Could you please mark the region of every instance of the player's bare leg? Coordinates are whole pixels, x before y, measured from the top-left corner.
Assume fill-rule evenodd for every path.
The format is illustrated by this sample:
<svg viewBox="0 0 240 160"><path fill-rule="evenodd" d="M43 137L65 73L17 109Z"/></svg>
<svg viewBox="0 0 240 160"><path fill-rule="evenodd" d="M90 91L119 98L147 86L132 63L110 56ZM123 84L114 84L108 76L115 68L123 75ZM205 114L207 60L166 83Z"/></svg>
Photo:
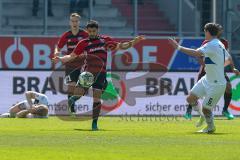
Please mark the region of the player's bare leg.
<svg viewBox="0 0 240 160"><path fill-rule="evenodd" d="M205 120L204 115L202 111L202 107L200 103L198 101L199 98L195 95L191 93L190 93L188 97L187 98L187 102L191 105L193 109L199 113L200 117L200 118L196 124L196 127L198 127L202 126Z"/></svg>
<svg viewBox="0 0 240 160"><path fill-rule="evenodd" d="M98 124L97 126L98 119L101 109L101 100L102 90L98 89L93 89L93 107L92 120L93 118L92 123L92 130L94 131L98 130Z"/></svg>

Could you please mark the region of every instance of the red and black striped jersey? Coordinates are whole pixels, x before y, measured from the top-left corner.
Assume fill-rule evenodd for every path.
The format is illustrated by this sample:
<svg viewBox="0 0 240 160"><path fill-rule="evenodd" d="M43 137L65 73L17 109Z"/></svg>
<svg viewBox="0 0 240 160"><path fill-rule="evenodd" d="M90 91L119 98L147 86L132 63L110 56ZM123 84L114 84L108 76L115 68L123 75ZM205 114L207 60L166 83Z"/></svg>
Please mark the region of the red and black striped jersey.
<svg viewBox="0 0 240 160"><path fill-rule="evenodd" d="M107 58L107 47L106 47L108 43L118 43L110 37L108 36L99 35L97 38L93 39L87 38L80 41L77 45L73 52L77 55L85 55L86 57L86 70L94 74L95 73L102 72L106 72Z"/></svg>
<svg viewBox="0 0 240 160"><path fill-rule="evenodd" d="M57 45L58 47L58 48L62 49L66 44L67 46L67 54L70 54L74 49L79 41L88 37L88 33L85 30L79 29L79 32L75 35L74 36L71 30L64 33L60 38Z"/></svg>

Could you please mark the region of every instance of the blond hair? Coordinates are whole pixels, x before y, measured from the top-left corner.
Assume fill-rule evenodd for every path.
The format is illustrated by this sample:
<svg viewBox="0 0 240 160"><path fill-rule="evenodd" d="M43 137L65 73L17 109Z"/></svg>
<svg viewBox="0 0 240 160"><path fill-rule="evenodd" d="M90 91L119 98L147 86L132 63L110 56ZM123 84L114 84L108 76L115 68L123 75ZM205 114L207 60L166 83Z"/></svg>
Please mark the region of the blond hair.
<svg viewBox="0 0 240 160"><path fill-rule="evenodd" d="M77 13L71 13L70 18L75 17L79 18L80 20L81 16Z"/></svg>
<svg viewBox="0 0 240 160"><path fill-rule="evenodd" d="M36 106L36 113L33 113L38 115L41 116L47 116L48 112L48 107L46 105L40 104Z"/></svg>

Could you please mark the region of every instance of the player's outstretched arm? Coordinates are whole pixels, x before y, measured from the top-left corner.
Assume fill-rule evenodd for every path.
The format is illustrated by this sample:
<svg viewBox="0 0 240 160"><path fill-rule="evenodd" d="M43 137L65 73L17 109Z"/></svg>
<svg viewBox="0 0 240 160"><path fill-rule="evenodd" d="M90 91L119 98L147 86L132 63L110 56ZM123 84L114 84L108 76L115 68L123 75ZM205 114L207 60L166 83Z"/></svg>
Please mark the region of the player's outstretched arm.
<svg viewBox="0 0 240 160"><path fill-rule="evenodd" d="M128 49L132 47L141 41L145 39L145 37L141 35L142 36L138 36L133 39L133 40L126 42L122 42L121 44L121 41L118 45L116 50L124 50Z"/></svg>
<svg viewBox="0 0 240 160"><path fill-rule="evenodd" d="M198 57L202 57L204 55L198 50L197 50L189 48L184 47L179 45L175 39L170 38L168 39L170 43L173 47L174 48L190 56Z"/></svg>
<svg viewBox="0 0 240 160"><path fill-rule="evenodd" d="M235 68L235 65L231 55L230 55L228 50L225 50L225 62L224 66L228 66L229 65L231 69L231 71L237 75L240 75L240 74L239 70Z"/></svg>
<svg viewBox="0 0 240 160"><path fill-rule="evenodd" d="M19 112L16 114L17 119L18 118L26 118L26 117L30 112L27 110L23 110Z"/></svg>
<svg viewBox="0 0 240 160"><path fill-rule="evenodd" d="M73 51L71 54L63 56L64 57L55 56L57 57L52 58L53 63L55 64L59 62L59 61L63 63L66 63L76 58L77 56Z"/></svg>
<svg viewBox="0 0 240 160"><path fill-rule="evenodd" d="M54 50L54 57L55 57L59 56L61 52L59 51L61 50L57 45Z"/></svg>

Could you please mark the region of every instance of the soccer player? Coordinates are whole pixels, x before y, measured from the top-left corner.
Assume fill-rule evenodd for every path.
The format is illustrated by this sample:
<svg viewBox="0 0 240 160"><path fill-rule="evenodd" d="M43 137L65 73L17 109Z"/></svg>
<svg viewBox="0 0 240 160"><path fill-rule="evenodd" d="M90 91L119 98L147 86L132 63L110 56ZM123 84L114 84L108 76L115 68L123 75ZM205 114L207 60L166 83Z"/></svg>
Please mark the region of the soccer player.
<svg viewBox="0 0 240 160"><path fill-rule="evenodd" d="M48 99L46 95L36 92L32 91L28 91L25 93L26 99L26 100L20 102L11 107L8 113L7 113L0 115L1 118L16 118L14 117L23 118L46 118L48 114Z"/></svg>
<svg viewBox="0 0 240 160"><path fill-rule="evenodd" d="M89 37L80 41L77 46L71 54L63 57L57 57L52 60L56 63L60 61L64 63L68 62L76 58L80 55L86 55L86 62L87 66L85 70L92 73L95 77L95 81L92 86L93 90L93 99L92 130L98 130L97 122L101 108L101 96L103 91L107 84L106 75L107 53L108 45L111 49L116 50L123 49L127 49L133 46L143 40L145 38L142 36L137 36L132 40L127 42L119 43L114 40L110 37L101 35L98 34L99 30L99 26L97 21L89 21L86 27ZM69 105L71 105L71 98L79 99L85 93L88 88L79 87L80 89L77 95L70 98Z"/></svg>
<svg viewBox="0 0 240 160"><path fill-rule="evenodd" d="M205 67L206 75L201 78L193 87L187 97L187 101L195 110L202 111L204 115L207 125L207 127L199 131L203 133L214 133L216 129L214 124L214 120L212 110L218 102L221 97L224 93L226 88L226 82L224 70L225 58L226 55L229 55L224 46L221 42L217 37L219 32L219 28L217 24L213 23L207 23L204 27L205 39L210 41L199 48L195 50L195 49L186 48L179 45L175 40L171 39L169 40L173 47L190 56L200 57L204 56ZM199 104L198 99L204 97L202 106Z"/></svg>
<svg viewBox="0 0 240 160"><path fill-rule="evenodd" d="M224 95L224 106L222 112L223 115L229 119L229 120L234 119L234 116L228 111L228 107L231 101L232 95L232 89L231 85L230 80L226 73L225 72L225 77L227 81L226 89ZM199 62L201 66L200 67L197 80L200 80L206 73L204 67L205 69L205 66L203 58L199 58ZM218 25L219 29L218 38L224 45L226 49L227 51L228 49L228 41L221 37L223 30L222 26L220 25ZM235 73L237 75L239 75L240 73L235 67L235 66L231 57L229 57L229 65L231 69L231 71ZM191 119L192 115L191 116L192 110L192 106L190 105L189 104L185 115L183 116L187 119ZM205 120L200 118L199 122L196 125L197 127L201 125L202 124L202 120ZM207 43L209 41L205 40L202 44L203 45Z"/></svg>
<svg viewBox="0 0 240 160"><path fill-rule="evenodd" d="M60 38L57 45L55 49L54 57L60 55L60 51L66 44L67 46L67 54L71 54L74 49L79 41L83 39L88 37L88 33L83 29L80 29L80 15L77 13L72 13L70 16L70 23L69 21L70 26L70 30L65 32ZM80 70L74 66L76 66L76 64L72 64L68 63L69 64L65 65L65 73L66 77L65 79L69 87L74 86L75 86L78 80L78 77L80 73ZM72 106L74 107L69 108L70 112L75 112L74 105ZM71 96L72 95L68 95L68 100ZM78 64L77 64L78 66L80 65Z"/></svg>

